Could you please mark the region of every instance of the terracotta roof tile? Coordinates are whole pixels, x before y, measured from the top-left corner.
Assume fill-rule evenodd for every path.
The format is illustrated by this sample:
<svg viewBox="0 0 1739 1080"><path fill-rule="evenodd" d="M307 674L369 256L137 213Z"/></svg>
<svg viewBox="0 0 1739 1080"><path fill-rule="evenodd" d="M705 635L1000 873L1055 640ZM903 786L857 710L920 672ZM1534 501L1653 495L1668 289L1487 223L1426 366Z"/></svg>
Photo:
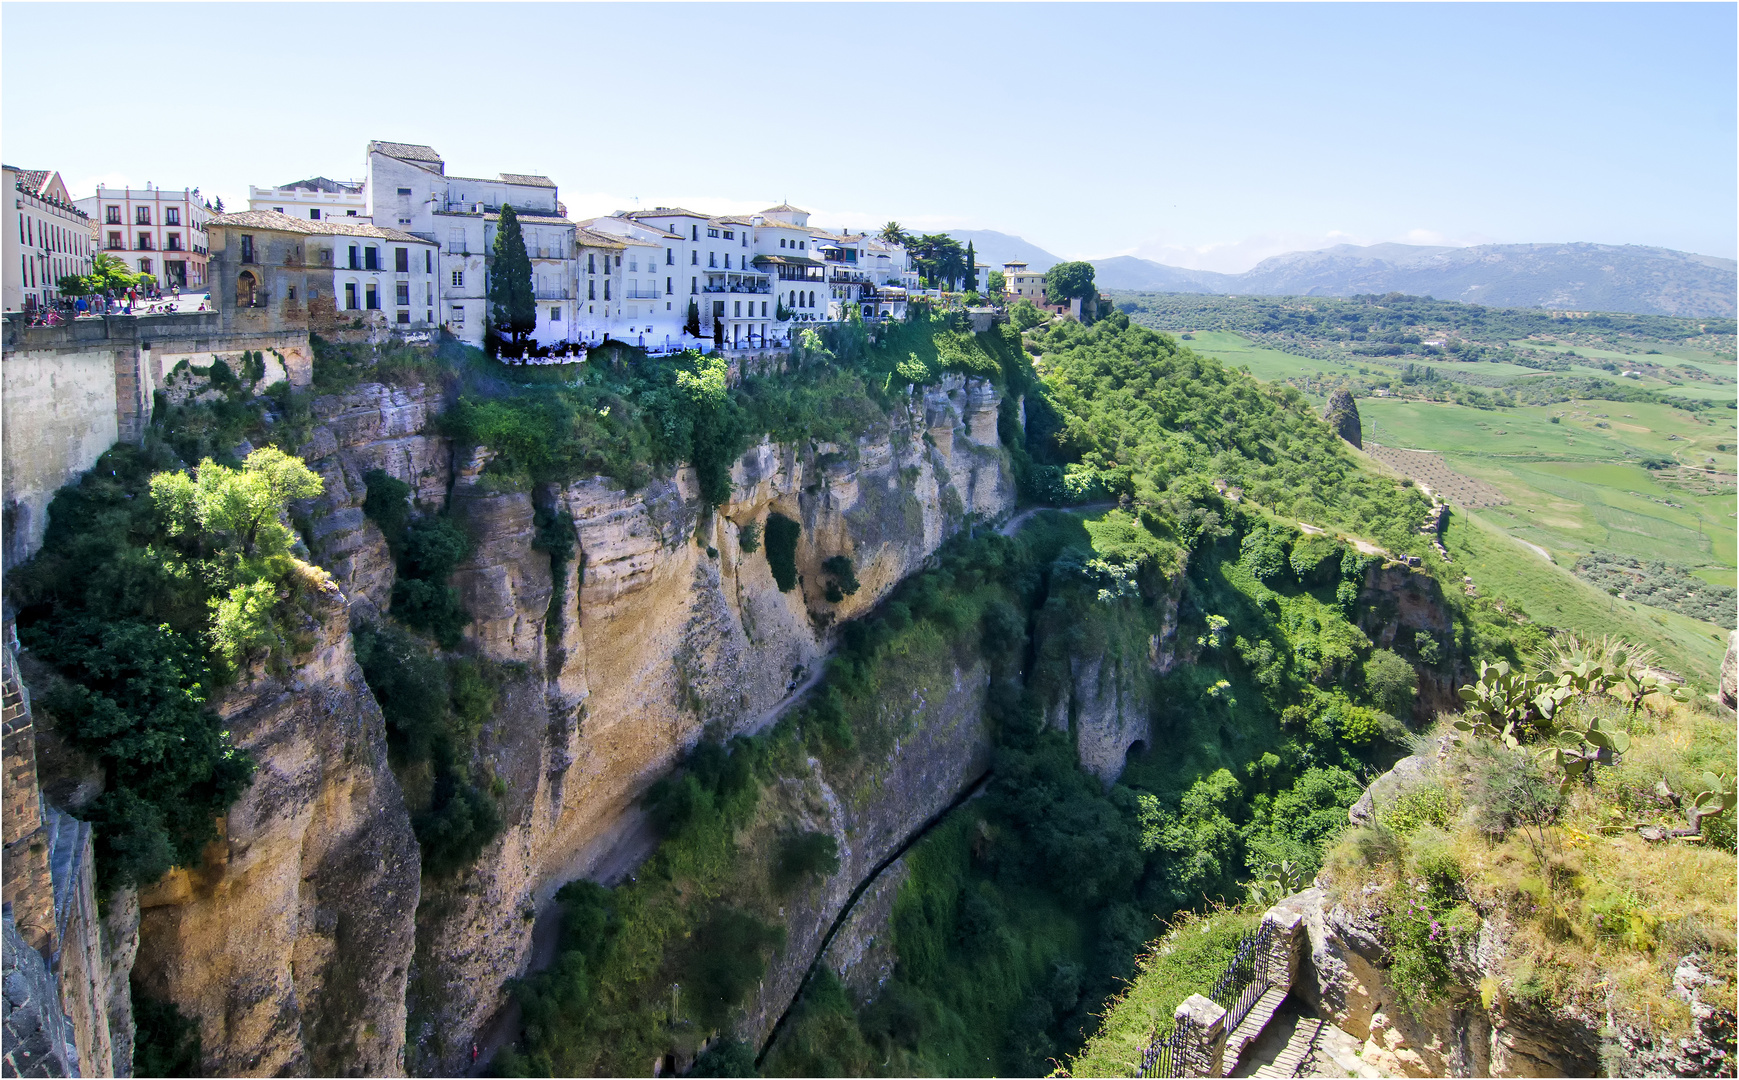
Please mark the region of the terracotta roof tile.
<svg viewBox="0 0 1739 1080"><path fill-rule="evenodd" d="M318 235L343 235L367 237L405 242L430 243L434 242L403 231L340 219L308 220L265 210L250 210L213 216L206 223L206 229L220 227L249 228Z"/></svg>

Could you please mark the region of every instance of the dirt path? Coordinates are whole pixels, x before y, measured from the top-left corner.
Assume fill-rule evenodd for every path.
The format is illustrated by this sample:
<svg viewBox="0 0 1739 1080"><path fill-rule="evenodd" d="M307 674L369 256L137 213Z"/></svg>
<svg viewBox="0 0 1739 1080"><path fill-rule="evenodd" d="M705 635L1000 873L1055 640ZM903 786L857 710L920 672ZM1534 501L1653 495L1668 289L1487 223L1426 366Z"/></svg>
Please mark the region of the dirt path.
<svg viewBox="0 0 1739 1080"><path fill-rule="evenodd" d="M1037 513L1047 510L1057 510L1061 512L1085 515L1115 508L1119 504L1108 501L1074 507L1050 507L1042 506L1032 507L1018 513L998 529L998 533L1003 536L1012 536L1022 528Z"/></svg>
<svg viewBox="0 0 1739 1080"><path fill-rule="evenodd" d="M1512 537L1519 543L1530 549L1536 553L1547 562L1555 565L1555 561L1546 549L1536 544L1522 539L1518 537Z"/></svg>

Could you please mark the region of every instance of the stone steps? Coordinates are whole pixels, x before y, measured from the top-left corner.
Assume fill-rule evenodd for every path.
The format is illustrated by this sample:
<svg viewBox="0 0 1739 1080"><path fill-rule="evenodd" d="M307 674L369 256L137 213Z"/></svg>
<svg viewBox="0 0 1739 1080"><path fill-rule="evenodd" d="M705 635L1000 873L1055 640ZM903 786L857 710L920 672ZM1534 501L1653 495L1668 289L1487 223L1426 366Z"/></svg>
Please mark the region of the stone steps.
<svg viewBox="0 0 1739 1080"><path fill-rule="evenodd" d="M1228 1038L1224 1058L1227 1070L1233 1069L1248 1049L1258 1038L1284 1002L1288 992L1287 988L1272 986L1266 990Z"/></svg>

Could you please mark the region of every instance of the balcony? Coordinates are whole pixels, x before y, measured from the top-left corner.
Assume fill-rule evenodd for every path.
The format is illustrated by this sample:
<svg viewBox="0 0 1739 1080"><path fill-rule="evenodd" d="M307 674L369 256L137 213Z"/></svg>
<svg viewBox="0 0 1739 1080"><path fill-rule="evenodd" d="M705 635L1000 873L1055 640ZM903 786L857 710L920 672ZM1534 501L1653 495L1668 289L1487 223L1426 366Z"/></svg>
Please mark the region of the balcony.
<svg viewBox="0 0 1739 1080"><path fill-rule="evenodd" d="M146 251L155 250L150 237L148 236L139 236L135 250Z"/></svg>
<svg viewBox="0 0 1739 1080"><path fill-rule="evenodd" d="M639 300L657 300L661 295L656 287L649 289L630 287L622 291L622 299Z"/></svg>
<svg viewBox="0 0 1739 1080"><path fill-rule="evenodd" d="M535 300L569 300L573 298L570 292L564 288L560 289L552 288L534 289Z"/></svg>

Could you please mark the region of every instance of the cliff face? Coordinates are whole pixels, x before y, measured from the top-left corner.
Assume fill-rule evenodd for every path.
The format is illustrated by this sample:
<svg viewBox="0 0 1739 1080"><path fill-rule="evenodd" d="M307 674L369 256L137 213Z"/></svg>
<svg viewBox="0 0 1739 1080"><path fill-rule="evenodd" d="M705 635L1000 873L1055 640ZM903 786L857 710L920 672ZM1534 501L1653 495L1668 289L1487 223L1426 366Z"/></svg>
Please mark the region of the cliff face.
<svg viewBox="0 0 1739 1080"><path fill-rule="evenodd" d="M1452 617L1436 578L1395 562L1367 568L1360 599L1362 611L1359 624L1377 648L1400 648L1404 653L1413 650L1421 633L1436 642L1449 663L1435 667L1417 663L1419 679L1412 717L1421 722L1429 721L1441 711L1459 712L1461 705L1456 689L1469 680L1465 665L1455 656Z"/></svg>
<svg viewBox="0 0 1739 1080"><path fill-rule="evenodd" d="M353 658L345 605L334 595L313 620L315 644L286 680L259 670L215 703L236 738L258 763L255 779L221 824L222 834L197 870L175 870L139 895L138 953L131 974L152 996L175 1002L200 1025L206 1072L216 1075L388 1075L403 1071L404 987L412 950L411 919L419 898L419 854L401 793L386 760L384 722Z"/></svg>
<svg viewBox="0 0 1739 1080"><path fill-rule="evenodd" d="M995 516L1013 506L1014 486L996 439L997 395L986 385L956 380L910 405L852 444L757 445L733 466L733 500L709 513L689 469L630 493L597 478L530 495L486 493L472 478L475 462L464 462L453 487L454 514L471 523L480 548L454 579L475 619L469 635L487 656L526 663L528 676L511 689L485 735L480 756L510 788L504 810L510 826L462 883L433 890L423 924L412 1003L415 1071L450 1072L466 1063L470 1038L500 1006L502 982L526 969L535 914L563 883L581 876L613 880L628 872L654 839L635 801L711 725L729 734L757 729L826 656L829 628L870 608L973 514ZM788 594L778 591L763 548L745 553L741 533L777 512L802 524L796 556L801 585ZM537 504L573 518L577 550L556 589L548 556L532 547L532 511ZM861 588L838 605L827 602L821 562L838 553L852 557ZM924 803L917 799L886 828L897 831ZM863 872L876 860L864 853L839 876ZM859 822L851 850L873 851ZM909 795L929 781L919 778L889 788ZM956 789L935 778L944 805ZM768 1001L789 992L769 979ZM970 768L966 754L948 768ZM804 931L793 929L792 956Z"/></svg>
<svg viewBox="0 0 1739 1080"><path fill-rule="evenodd" d="M1013 482L996 438L997 394L988 384L955 379L917 398L851 444L756 445L733 466L733 500L709 511L689 469L630 493L599 477L532 492L497 491L485 475L487 448L456 447L424 431L440 404L431 390L366 386L316 402L317 427L304 454L328 485L303 522L315 559L332 573L361 616L387 607L394 571L381 532L363 515L364 473L377 467L410 484L424 512L447 509L476 543L452 579L473 619L466 636L479 654L518 666L479 742L474 767L505 782L503 835L456 881L425 883L409 990L411 1071L451 1074L467 1064L471 1039L503 1002L501 985L528 966L535 917L563 883L583 875L613 880L630 870L654 839L635 801L711 724L728 733L755 729L820 666L832 627L870 608L973 514L993 517L1013 506ZM763 549L743 551L742 532L777 512L800 523L797 590L779 592ZM888 783L905 798L886 827L889 837L922 818L931 780L945 806L958 777L906 777L895 761ZM576 556L560 566L534 544L538 511L572 516ZM862 588L838 604L827 602L821 562L840 553L851 557ZM844 880L880 859L876 829L855 817ZM938 750L954 771L973 768L975 755ZM226 1060L251 1060L260 1053L239 1045ZM234 927L253 921L238 907ZM833 915L816 916L821 934Z"/></svg>

